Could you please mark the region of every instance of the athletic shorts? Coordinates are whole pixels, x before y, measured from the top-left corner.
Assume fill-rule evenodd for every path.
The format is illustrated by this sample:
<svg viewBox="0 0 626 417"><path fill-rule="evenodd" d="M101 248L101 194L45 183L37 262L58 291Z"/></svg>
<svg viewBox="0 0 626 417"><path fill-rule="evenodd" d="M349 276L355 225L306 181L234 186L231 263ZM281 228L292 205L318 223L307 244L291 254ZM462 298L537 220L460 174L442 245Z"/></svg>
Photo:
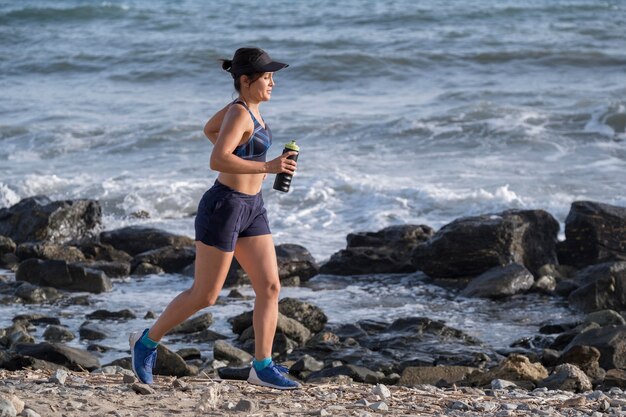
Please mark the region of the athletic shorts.
<svg viewBox="0 0 626 417"><path fill-rule="evenodd" d="M247 237L271 234L261 192L255 195L241 193L221 183L216 180L215 184L205 193L200 201L195 221L195 240L228 252L234 251L236 242L239 237Z"/></svg>

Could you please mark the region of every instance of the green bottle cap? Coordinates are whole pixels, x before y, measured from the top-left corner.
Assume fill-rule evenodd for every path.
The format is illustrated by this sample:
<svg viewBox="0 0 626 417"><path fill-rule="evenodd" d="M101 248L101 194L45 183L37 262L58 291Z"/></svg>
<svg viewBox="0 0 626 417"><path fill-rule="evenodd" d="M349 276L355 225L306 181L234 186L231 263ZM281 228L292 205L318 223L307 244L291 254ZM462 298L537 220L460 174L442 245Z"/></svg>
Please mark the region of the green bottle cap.
<svg viewBox="0 0 626 417"><path fill-rule="evenodd" d="M285 148L295 151L298 151L299 153L299 146L297 145L296 144L295 140L293 140L291 141L285 145Z"/></svg>

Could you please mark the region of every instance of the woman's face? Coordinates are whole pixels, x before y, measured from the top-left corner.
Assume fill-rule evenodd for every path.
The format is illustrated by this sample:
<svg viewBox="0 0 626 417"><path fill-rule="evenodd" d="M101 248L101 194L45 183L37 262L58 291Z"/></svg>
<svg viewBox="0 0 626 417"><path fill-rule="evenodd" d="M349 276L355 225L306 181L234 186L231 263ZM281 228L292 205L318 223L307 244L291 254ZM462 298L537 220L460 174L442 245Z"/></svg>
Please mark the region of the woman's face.
<svg viewBox="0 0 626 417"><path fill-rule="evenodd" d="M261 75L258 79L253 82L249 84L248 94L253 100L261 102L270 100L272 90L275 84L273 78L273 72L266 72Z"/></svg>

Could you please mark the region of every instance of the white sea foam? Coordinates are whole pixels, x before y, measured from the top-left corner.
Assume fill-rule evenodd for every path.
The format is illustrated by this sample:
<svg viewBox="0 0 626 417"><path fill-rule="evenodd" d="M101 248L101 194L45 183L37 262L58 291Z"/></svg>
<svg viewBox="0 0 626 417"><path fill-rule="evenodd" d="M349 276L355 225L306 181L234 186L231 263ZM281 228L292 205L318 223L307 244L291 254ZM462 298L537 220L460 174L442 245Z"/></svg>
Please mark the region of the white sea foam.
<svg viewBox="0 0 626 417"><path fill-rule="evenodd" d="M0 182L0 208L9 207L19 202L21 198L15 191L5 184Z"/></svg>

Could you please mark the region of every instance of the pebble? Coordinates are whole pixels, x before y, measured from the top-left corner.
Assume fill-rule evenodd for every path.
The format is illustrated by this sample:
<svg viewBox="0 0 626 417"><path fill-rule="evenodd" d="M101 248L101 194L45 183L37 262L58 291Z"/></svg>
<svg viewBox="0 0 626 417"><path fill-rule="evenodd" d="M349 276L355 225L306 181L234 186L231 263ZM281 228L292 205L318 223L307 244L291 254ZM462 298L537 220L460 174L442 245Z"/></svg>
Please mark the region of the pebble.
<svg viewBox="0 0 626 417"><path fill-rule="evenodd" d="M23 410L21 414L22 417L42 417L38 413L31 409L26 408L26 409Z"/></svg>
<svg viewBox="0 0 626 417"><path fill-rule="evenodd" d="M0 416L5 417L16 417L17 413L15 408L12 403L8 400L4 398L0 398Z"/></svg>
<svg viewBox="0 0 626 417"><path fill-rule="evenodd" d="M131 387L136 393L143 395L149 395L156 394L156 391L146 384L137 383L133 383Z"/></svg>
<svg viewBox="0 0 626 417"><path fill-rule="evenodd" d="M381 402L375 402L369 405L370 408L376 411L388 411L389 409L388 405L384 402L380 401Z"/></svg>
<svg viewBox="0 0 626 417"><path fill-rule="evenodd" d="M11 402L15 409L17 414L21 414L24 409L25 403L21 399L14 395L10 395L7 399Z"/></svg>
<svg viewBox="0 0 626 417"><path fill-rule="evenodd" d="M391 397L391 393L389 389L383 384L376 384L376 386L372 389L372 393L379 396L384 399Z"/></svg>
<svg viewBox="0 0 626 417"><path fill-rule="evenodd" d="M463 411L471 409L470 408L470 406L466 403L462 401L454 400L448 406L449 409L455 410L459 410Z"/></svg>
<svg viewBox="0 0 626 417"><path fill-rule="evenodd" d="M67 371L62 370L59 370L55 371L54 375L50 377L49 382L61 385L64 385L68 375Z"/></svg>
<svg viewBox="0 0 626 417"><path fill-rule="evenodd" d="M501 408L505 410L515 410L519 407L515 404L509 403L505 403L501 405Z"/></svg>
<svg viewBox="0 0 626 417"><path fill-rule="evenodd" d="M327 411L323 408L322 408L313 415L324 417L332 416L331 415L331 413Z"/></svg>
<svg viewBox="0 0 626 417"><path fill-rule="evenodd" d="M370 405L371 403L365 399L360 399L356 401L355 404L359 406L364 406L366 407Z"/></svg>
<svg viewBox="0 0 626 417"><path fill-rule="evenodd" d="M480 401L475 404L475 408L477 411L488 412L492 412L496 410L499 406L499 404L495 402L487 401Z"/></svg>
<svg viewBox="0 0 626 417"><path fill-rule="evenodd" d="M123 374L123 383L130 384L137 382L137 378L133 375L131 375Z"/></svg>
<svg viewBox="0 0 626 417"><path fill-rule="evenodd" d="M236 405L234 409L235 411L246 412L252 412L256 409L256 405L253 401L245 399L241 399Z"/></svg>
<svg viewBox="0 0 626 417"><path fill-rule="evenodd" d="M517 387L517 385L513 382L507 380L501 379L495 379L491 381L491 389L505 389L511 387Z"/></svg>

